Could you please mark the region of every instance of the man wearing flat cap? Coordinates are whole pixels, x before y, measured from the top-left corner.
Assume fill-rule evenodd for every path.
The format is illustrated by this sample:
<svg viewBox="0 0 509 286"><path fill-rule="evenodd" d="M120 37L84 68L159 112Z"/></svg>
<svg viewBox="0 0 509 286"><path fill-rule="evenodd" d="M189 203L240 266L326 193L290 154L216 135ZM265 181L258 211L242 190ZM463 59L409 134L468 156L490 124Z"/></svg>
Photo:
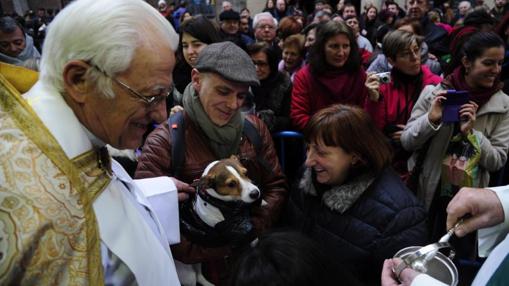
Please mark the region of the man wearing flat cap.
<svg viewBox="0 0 509 286"><path fill-rule="evenodd" d="M220 32L222 36L225 41L230 41L234 43L238 46L245 50L248 45L254 43L254 40L240 32L240 14L233 10L227 10L222 12L219 16L220 24Z"/></svg>
<svg viewBox="0 0 509 286"><path fill-rule="evenodd" d="M251 86L259 84L256 74L255 67L247 53L231 42L222 42L209 45L200 53L196 66L192 71L192 81L185 90L183 96L183 126L163 124L148 136L139 161L136 177L141 178L169 175L175 175L179 181L190 183L199 178L206 166L213 161L236 155L247 169L247 175L259 188L262 193L263 204L254 204L251 208L251 218L257 234L261 233L271 227L278 218L282 206L287 196L287 185L279 164L270 134L264 123L254 115L245 115L239 111ZM206 262L213 273L209 273L208 279L215 284L222 282L217 280L217 273L227 273L229 266L227 257L235 254L231 246L216 248L208 248L194 244L181 235L181 243L171 248L172 252L177 260L187 264L202 263ZM184 128L184 138L178 141L185 142L184 155L185 159L181 166L175 166L172 157L173 139L171 129ZM255 128L261 142L255 143L246 135L245 121Z"/></svg>

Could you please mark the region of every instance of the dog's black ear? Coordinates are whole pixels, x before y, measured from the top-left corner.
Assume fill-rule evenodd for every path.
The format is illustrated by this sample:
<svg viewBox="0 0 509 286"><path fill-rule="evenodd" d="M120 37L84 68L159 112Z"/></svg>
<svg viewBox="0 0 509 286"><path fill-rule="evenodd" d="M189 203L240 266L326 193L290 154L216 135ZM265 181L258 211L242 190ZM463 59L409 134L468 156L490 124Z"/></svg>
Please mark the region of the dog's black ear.
<svg viewBox="0 0 509 286"><path fill-rule="evenodd" d="M207 188L205 189L210 188L215 189L216 187L216 183L215 176L213 175L207 175L201 179L202 187Z"/></svg>

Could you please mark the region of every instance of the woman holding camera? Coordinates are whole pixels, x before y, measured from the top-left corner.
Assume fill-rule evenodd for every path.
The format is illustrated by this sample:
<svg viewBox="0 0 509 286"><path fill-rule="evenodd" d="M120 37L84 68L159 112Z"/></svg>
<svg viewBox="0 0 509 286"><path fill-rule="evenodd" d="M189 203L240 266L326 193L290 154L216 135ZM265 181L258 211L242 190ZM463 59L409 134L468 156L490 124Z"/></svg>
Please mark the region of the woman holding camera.
<svg viewBox="0 0 509 286"><path fill-rule="evenodd" d="M406 31L396 30L387 34L384 38L383 45L383 53L393 67L390 73L376 74L369 74L367 78L366 85L369 90L369 97L366 101L365 108L372 117L377 125L391 141L395 153L393 165L398 173L404 177L408 174L407 163L410 153L405 151L401 146L400 139L401 135L415 103L424 87L428 85L435 85L441 82L442 78L432 73L426 65L421 64L420 49L423 39L415 34Z"/></svg>
<svg viewBox="0 0 509 286"><path fill-rule="evenodd" d="M426 87L414 107L411 116L401 136L402 146L407 150L414 152L411 162L419 171L417 195L430 211L431 228L436 231L435 237L445 233L445 208L450 199L459 188L467 185L452 184L454 177L462 179L472 177L472 183L467 187L488 187L490 172L495 172L505 165L509 148L509 97L501 91L500 75L504 54L504 43L499 36L492 32L476 32L461 47L462 58L461 63L438 87ZM448 166L448 157L456 146L453 142L462 142L463 148L472 146L467 153L462 153L458 161L468 159L463 166L459 164L454 166L456 172L465 166L465 172L450 176ZM459 110L449 110L447 101L453 93L446 90L467 91L469 96L468 102L459 106ZM476 154L478 154L477 162L469 160ZM448 119L455 116L457 120Z"/></svg>
<svg viewBox="0 0 509 286"><path fill-rule="evenodd" d="M390 166L391 154L390 147L368 114L360 107L345 105L333 105L317 112L310 120L304 132L305 139L308 145L305 169L296 189L291 191L286 214L288 224L302 231L327 249L336 262L351 266L354 276L366 285L378 285L384 258L391 257L399 250L407 246L416 245L426 245L427 239L425 221L427 216L423 206L407 188Z"/></svg>
<svg viewBox="0 0 509 286"><path fill-rule="evenodd" d="M311 117L319 110L336 103L348 104L362 106L368 93L367 89L364 85L366 78L365 72L361 65L361 60L356 40L351 29L343 22L328 21L317 25L315 44L311 46L307 65L298 71L294 78L290 114L292 122L297 129L303 130Z"/></svg>

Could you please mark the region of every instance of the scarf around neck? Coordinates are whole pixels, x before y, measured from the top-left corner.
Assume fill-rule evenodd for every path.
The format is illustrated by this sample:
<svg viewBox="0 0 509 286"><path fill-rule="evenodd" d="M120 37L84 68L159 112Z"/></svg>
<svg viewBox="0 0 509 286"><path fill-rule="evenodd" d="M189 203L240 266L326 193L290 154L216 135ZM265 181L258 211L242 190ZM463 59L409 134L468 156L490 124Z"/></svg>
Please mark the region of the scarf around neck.
<svg viewBox="0 0 509 286"><path fill-rule="evenodd" d="M204 110L197 93L191 83L185 89L183 97L183 103L184 109L193 122L194 122L202 129L206 136L210 141L210 145L214 153L218 159L228 158L232 155L237 154L239 150L240 141L243 129L244 116L239 110L227 124L223 126L218 126L211 121L208 115Z"/></svg>
<svg viewBox="0 0 509 286"><path fill-rule="evenodd" d="M319 75L314 75L312 69L308 65L308 71L319 85L324 93L329 95L332 101L338 103L356 105L362 106L367 95L367 89L364 84L366 79L366 74L363 68L359 68L359 70L355 72L349 72L345 70L340 70L328 71Z"/></svg>
<svg viewBox="0 0 509 286"><path fill-rule="evenodd" d="M340 185L325 187L322 197L322 201L330 210L338 212L342 214L350 208L370 186L376 177L373 173L366 173L360 174ZM319 191L317 187L322 190L321 186L314 187L318 184L315 180L313 172L311 168L306 168L298 187L306 193L315 196L319 196Z"/></svg>
<svg viewBox="0 0 509 286"><path fill-rule="evenodd" d="M503 86L498 75L492 87L488 88L471 88L467 83L465 79L465 71L462 65L454 69L454 71L443 80L443 84L448 88L458 90L458 91L463 90L468 91L470 100L474 101L480 108L490 99L492 95L499 91Z"/></svg>
<svg viewBox="0 0 509 286"><path fill-rule="evenodd" d="M24 62L30 59L38 59L41 57L40 54L35 47L34 44L32 37L26 34L25 35L25 41L26 45L25 48L18 56L14 57L1 53L0 54L0 61L11 64L21 66L25 63Z"/></svg>
<svg viewBox="0 0 509 286"><path fill-rule="evenodd" d="M413 93L409 94L412 102L412 106L417 100L423 87L423 76L422 67L418 75L409 75L404 73L394 66L391 71L391 76L393 77L394 87L398 89L402 88L406 85L410 89L411 87ZM408 88L405 92L409 92Z"/></svg>

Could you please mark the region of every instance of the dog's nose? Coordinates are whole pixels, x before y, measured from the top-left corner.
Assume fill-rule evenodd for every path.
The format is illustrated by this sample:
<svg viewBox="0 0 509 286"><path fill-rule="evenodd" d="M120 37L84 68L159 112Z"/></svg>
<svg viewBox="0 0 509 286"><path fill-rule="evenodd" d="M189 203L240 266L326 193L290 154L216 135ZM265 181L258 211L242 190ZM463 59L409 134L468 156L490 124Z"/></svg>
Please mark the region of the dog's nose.
<svg viewBox="0 0 509 286"><path fill-rule="evenodd" d="M253 190L249 193L249 197L252 199L257 200L260 196L260 191L256 189L254 190Z"/></svg>

